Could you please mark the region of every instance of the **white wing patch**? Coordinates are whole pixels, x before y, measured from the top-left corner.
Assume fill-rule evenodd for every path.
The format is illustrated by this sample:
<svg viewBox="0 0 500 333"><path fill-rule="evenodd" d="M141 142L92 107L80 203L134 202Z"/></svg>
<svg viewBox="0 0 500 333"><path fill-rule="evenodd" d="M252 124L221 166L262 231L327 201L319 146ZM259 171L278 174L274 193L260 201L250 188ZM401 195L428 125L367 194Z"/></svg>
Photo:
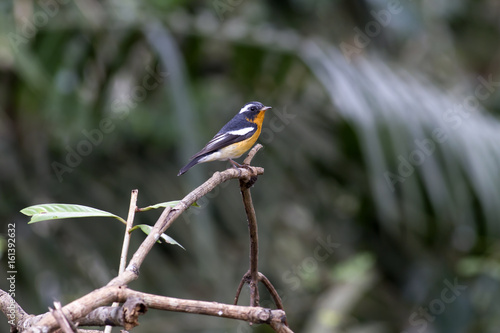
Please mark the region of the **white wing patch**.
<svg viewBox="0 0 500 333"><path fill-rule="evenodd" d="M210 150L214 148L221 141L225 140L228 136L228 135L241 136L245 135L255 130L253 127L247 127L240 129L226 132L214 138L207 144L206 149Z"/></svg>
<svg viewBox="0 0 500 333"><path fill-rule="evenodd" d="M245 127L247 128L237 129L239 130L228 131L227 134L232 135L245 135L249 133L254 130L254 127Z"/></svg>

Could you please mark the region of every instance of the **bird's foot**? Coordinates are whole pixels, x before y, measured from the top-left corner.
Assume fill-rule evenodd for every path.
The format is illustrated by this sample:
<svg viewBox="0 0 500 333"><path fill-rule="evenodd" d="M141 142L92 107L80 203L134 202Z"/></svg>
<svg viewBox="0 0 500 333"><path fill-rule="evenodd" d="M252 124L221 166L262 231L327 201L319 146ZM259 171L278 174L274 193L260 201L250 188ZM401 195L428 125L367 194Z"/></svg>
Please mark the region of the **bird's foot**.
<svg viewBox="0 0 500 333"><path fill-rule="evenodd" d="M251 166L247 164L240 164L231 159L229 159L230 163L232 164L234 168L244 168L250 170L251 170Z"/></svg>

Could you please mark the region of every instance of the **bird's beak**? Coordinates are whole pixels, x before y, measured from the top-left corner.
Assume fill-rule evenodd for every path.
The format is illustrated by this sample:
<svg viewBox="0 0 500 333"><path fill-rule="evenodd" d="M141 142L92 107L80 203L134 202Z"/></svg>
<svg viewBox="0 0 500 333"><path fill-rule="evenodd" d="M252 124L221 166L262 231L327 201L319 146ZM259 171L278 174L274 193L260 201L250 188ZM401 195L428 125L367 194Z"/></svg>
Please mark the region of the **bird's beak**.
<svg viewBox="0 0 500 333"><path fill-rule="evenodd" d="M260 111L265 111L272 108L273 107L268 106L264 106Z"/></svg>

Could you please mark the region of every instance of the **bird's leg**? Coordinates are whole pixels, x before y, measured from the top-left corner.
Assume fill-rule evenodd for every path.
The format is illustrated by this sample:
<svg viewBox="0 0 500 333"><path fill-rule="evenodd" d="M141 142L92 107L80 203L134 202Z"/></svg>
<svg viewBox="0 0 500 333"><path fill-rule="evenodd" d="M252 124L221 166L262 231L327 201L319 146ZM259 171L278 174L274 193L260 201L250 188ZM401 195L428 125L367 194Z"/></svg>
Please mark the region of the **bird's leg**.
<svg viewBox="0 0 500 333"><path fill-rule="evenodd" d="M246 169L251 170L253 169L249 166L251 165L244 164L240 164L231 159L229 159L229 160L233 166L233 167L238 168L242 168Z"/></svg>
<svg viewBox="0 0 500 333"><path fill-rule="evenodd" d="M230 163L232 164L234 168L240 168L244 166L240 164L231 159L229 159Z"/></svg>

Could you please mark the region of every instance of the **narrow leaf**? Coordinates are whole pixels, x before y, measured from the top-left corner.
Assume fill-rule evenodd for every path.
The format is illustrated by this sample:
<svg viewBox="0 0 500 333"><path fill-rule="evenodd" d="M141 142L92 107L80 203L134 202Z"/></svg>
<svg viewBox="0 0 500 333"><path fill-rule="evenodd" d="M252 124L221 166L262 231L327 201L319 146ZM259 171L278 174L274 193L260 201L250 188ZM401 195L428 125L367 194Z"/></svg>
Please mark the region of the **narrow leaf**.
<svg viewBox="0 0 500 333"><path fill-rule="evenodd" d="M131 232L137 229L141 229L146 235L150 235L149 234L153 228L153 227L149 225L141 224L142 225L137 225L133 227L130 231ZM160 240L161 239L167 243L170 244L178 245L180 247L185 250L185 248L171 237L163 233L162 234L160 237ZM158 240L158 243L162 243L160 242L162 241Z"/></svg>
<svg viewBox="0 0 500 333"><path fill-rule="evenodd" d="M31 206L21 210L22 213L28 216L32 216L31 220L27 223L33 223L48 220L72 218L91 217L111 217L116 218L125 224L125 220L114 214L101 210L86 206L73 204L53 204L44 204Z"/></svg>

